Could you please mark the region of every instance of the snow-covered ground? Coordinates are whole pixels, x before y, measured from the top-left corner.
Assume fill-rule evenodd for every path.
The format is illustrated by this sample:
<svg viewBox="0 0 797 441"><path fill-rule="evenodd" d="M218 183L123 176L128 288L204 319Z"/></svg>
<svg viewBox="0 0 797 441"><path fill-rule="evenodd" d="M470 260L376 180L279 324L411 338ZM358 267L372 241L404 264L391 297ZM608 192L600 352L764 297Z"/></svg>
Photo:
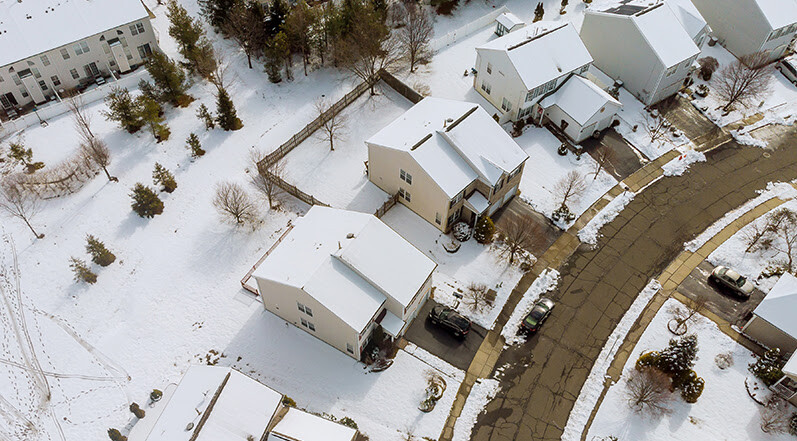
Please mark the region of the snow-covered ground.
<svg viewBox="0 0 797 441"><path fill-rule="evenodd" d="M397 204L382 217L383 221L430 258L439 264L433 276L434 298L437 302L453 307L457 300L453 293L466 294L470 284L483 284L489 289L496 290L496 298L492 306L486 306L481 309L475 310L468 305L466 300L461 300L457 310L483 327L490 329L514 287L523 275L517 264L509 265L508 260L501 257L495 246L488 246L480 244L473 239L463 242L457 252L451 254L443 248L443 244L451 241L453 237L444 234L402 204Z"/></svg>
<svg viewBox="0 0 797 441"><path fill-rule="evenodd" d="M792 440L793 436L786 434L767 434L760 430L760 406L749 397L743 382L748 375L747 367L754 359L750 352L720 331L714 323L700 315L689 327L689 332L698 335L698 354L694 369L705 381L705 389L696 404L689 404L683 401L678 393L674 394L669 414L657 417L645 416L633 413L627 404L626 379L640 354L649 350L658 350L664 348L673 336L667 329L667 323L671 317L671 308L682 304L672 299L667 301L642 335L625 366L623 379L609 389L598 411L587 435L587 439L614 436L621 440L729 440L742 439L752 441ZM733 365L723 370L716 367L715 356L726 353L733 355Z"/></svg>
<svg viewBox="0 0 797 441"><path fill-rule="evenodd" d="M525 341L526 337L518 332L520 328L520 324L525 316L530 312L535 302L539 299L541 295L556 288L559 281L559 272L554 269L546 269L533 282L516 306L503 328L501 334L504 338L507 345L512 345L521 343Z"/></svg>
<svg viewBox="0 0 797 441"><path fill-rule="evenodd" d="M320 130L289 153L285 158L286 175L285 180L333 207L372 213L386 201L388 195L369 181L365 169L365 163L368 159L368 153L365 141L402 114L412 106L410 102L390 88L380 84L378 95L371 96L367 91L341 113L345 123L339 135L335 137L334 151L330 150L328 143Z"/></svg>
<svg viewBox="0 0 797 441"><path fill-rule="evenodd" d="M460 415L455 424L454 431L453 441L468 441L471 436L472 429L479 415L492 398L499 392L500 388L498 380L492 379L479 379L473 386Z"/></svg>
<svg viewBox="0 0 797 441"><path fill-rule="evenodd" d="M587 225L578 232L578 236L581 241L592 245L596 245L601 227L614 220L625 207L633 200L636 193L625 191L613 199L594 217L587 223Z"/></svg>
<svg viewBox="0 0 797 441"><path fill-rule="evenodd" d="M663 174L665 176L679 176L686 172L690 165L697 162L706 162L706 157L702 152L695 150L687 150L682 154L662 166Z"/></svg>

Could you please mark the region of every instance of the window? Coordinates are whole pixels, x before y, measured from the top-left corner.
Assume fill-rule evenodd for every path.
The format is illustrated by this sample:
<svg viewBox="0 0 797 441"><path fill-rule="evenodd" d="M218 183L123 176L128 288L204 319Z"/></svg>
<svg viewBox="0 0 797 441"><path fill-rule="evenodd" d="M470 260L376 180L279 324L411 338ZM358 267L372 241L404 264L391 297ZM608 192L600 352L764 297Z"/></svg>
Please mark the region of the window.
<svg viewBox="0 0 797 441"><path fill-rule="evenodd" d="M42 91L44 91L48 90L47 86L44 80L39 80L38 83Z"/></svg>
<svg viewBox="0 0 797 441"><path fill-rule="evenodd" d="M481 85L481 89L487 93L489 95L491 92L491 87L487 82L483 81Z"/></svg>
<svg viewBox="0 0 797 441"><path fill-rule="evenodd" d="M43 55L39 57L41 61L44 66L49 66L50 64L50 62L47 55Z"/></svg>
<svg viewBox="0 0 797 441"><path fill-rule="evenodd" d="M86 74L87 77L95 77L100 75L100 72L96 64L97 63L92 62L84 66L84 70Z"/></svg>
<svg viewBox="0 0 797 441"><path fill-rule="evenodd" d="M146 59L153 54L150 46L149 43L147 43L137 48L141 59Z"/></svg>
<svg viewBox="0 0 797 441"><path fill-rule="evenodd" d="M31 68L31 71L36 79L41 78L41 74L37 68Z"/></svg>
<svg viewBox="0 0 797 441"><path fill-rule="evenodd" d="M312 317L313 315L312 309L310 307L306 306L305 307L305 312L308 316Z"/></svg>
<svg viewBox="0 0 797 441"><path fill-rule="evenodd" d="M462 210L462 206L460 208L449 216L448 221L448 225L450 225L460 218Z"/></svg>
<svg viewBox="0 0 797 441"><path fill-rule="evenodd" d="M583 73L587 72L589 68L589 64L587 64L580 69L579 73Z"/></svg>
<svg viewBox="0 0 797 441"><path fill-rule="evenodd" d="M79 43L78 43L73 46L73 49L76 55L80 55L89 52L89 48L87 43L84 41Z"/></svg>
<svg viewBox="0 0 797 441"><path fill-rule="evenodd" d="M20 89L20 94L21 92L22 97L27 97L29 96L27 90L23 88L24 89Z"/></svg>
<svg viewBox="0 0 797 441"><path fill-rule="evenodd" d="M348 353L354 354L354 350L353 346L349 343L346 343L346 349Z"/></svg>
<svg viewBox="0 0 797 441"><path fill-rule="evenodd" d="M504 97L502 101L502 103L501 108L505 111L510 111L512 107L510 102Z"/></svg>
<svg viewBox="0 0 797 441"><path fill-rule="evenodd" d="M521 165L520 165L508 175L507 180L508 181L512 179L520 173L522 169L523 165L522 163Z"/></svg>
<svg viewBox="0 0 797 441"><path fill-rule="evenodd" d="M297 303L297 307L301 312L305 312L305 306L302 304L298 302Z"/></svg>
<svg viewBox="0 0 797 441"><path fill-rule="evenodd" d="M457 203L464 197L464 192L466 191L462 190L464 191L460 193L455 196L450 202L450 204L449 209L455 205Z"/></svg>
<svg viewBox="0 0 797 441"><path fill-rule="evenodd" d="M70 73L73 79L78 79L79 77L79 75L76 69L72 68L74 69L70 69Z"/></svg>
<svg viewBox="0 0 797 441"><path fill-rule="evenodd" d="M59 78L57 77L59 76L53 75L55 76L51 76L51 80L54 86L59 86L61 83Z"/></svg>
<svg viewBox="0 0 797 441"><path fill-rule="evenodd" d="M665 72L665 76L668 77L675 73L678 67L677 65L671 67Z"/></svg>
<svg viewBox="0 0 797 441"><path fill-rule="evenodd" d="M0 83L5 81L1 75L0 77Z"/></svg>
<svg viewBox="0 0 797 441"><path fill-rule="evenodd" d="M403 198L408 202L411 202L411 194L407 191L406 191L402 188L400 188L399 191L399 195Z"/></svg>
<svg viewBox="0 0 797 441"><path fill-rule="evenodd" d="M132 35L137 35L140 33L144 33L144 27L142 23L137 23L133 25L130 25L129 27Z"/></svg>
<svg viewBox="0 0 797 441"><path fill-rule="evenodd" d="M412 175L406 172L402 169L400 169L400 179L408 183L408 184L412 184Z"/></svg>
<svg viewBox="0 0 797 441"><path fill-rule="evenodd" d="M435 224L436 222L439 226L442 222L440 214L437 211L435 214Z"/></svg>
<svg viewBox="0 0 797 441"><path fill-rule="evenodd" d="M315 331L316 330L315 325L311 322L308 321L303 318L301 320L302 327L303 326L311 330L311 331Z"/></svg>
<svg viewBox="0 0 797 441"><path fill-rule="evenodd" d="M18 75L18 74L16 75L12 75L12 77L16 85L21 85L21 81Z"/></svg>
<svg viewBox="0 0 797 441"><path fill-rule="evenodd" d="M106 44L101 46L103 47L103 49L106 54L110 54L111 53L110 46Z"/></svg>
<svg viewBox="0 0 797 441"><path fill-rule="evenodd" d="M525 108L522 108L518 113L518 118L524 118L531 114L532 113L533 105Z"/></svg>
<svg viewBox="0 0 797 441"><path fill-rule="evenodd" d="M495 194L502 188L503 184L503 179L501 178L499 178L499 180L495 185L493 189L493 194Z"/></svg>
<svg viewBox="0 0 797 441"><path fill-rule="evenodd" d="M491 62L490 64L488 61L486 70L488 74L491 74L492 72L492 67Z"/></svg>
<svg viewBox="0 0 797 441"><path fill-rule="evenodd" d="M66 60L70 58L70 56L66 48L61 48L60 51L61 54L63 59Z"/></svg>

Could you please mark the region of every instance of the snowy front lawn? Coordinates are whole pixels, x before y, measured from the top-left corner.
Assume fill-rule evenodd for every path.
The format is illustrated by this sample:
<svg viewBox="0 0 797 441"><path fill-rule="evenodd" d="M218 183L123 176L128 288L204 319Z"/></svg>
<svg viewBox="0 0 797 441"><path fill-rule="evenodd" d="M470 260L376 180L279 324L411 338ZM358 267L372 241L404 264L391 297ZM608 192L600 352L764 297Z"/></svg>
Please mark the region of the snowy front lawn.
<svg viewBox="0 0 797 441"><path fill-rule="evenodd" d="M389 196L370 181L365 171L365 163L368 159L368 152L365 141L402 114L412 106L410 102L387 86L380 82L379 93L373 96L366 92L348 106L338 117L345 121L340 134L334 138L334 150L330 150L329 143L323 136L323 130L319 130L289 153L285 158L286 175L285 180L333 207L372 213L385 202Z"/></svg>
<svg viewBox="0 0 797 441"><path fill-rule="evenodd" d="M501 258L495 246L481 245L473 239L463 242L457 252L451 254L443 248L443 244L451 241L453 237L444 234L402 204L397 204L381 218L384 222L439 265L433 274L434 298L437 302L453 307L457 300L455 293L462 294L467 293L471 284L481 285L496 291L496 297L492 305L488 305L475 309L468 305L466 300L461 301L457 310L478 324L488 329L491 328L512 290L523 275L517 264L509 265L508 260Z"/></svg>
<svg viewBox="0 0 797 441"><path fill-rule="evenodd" d="M650 350L664 349L673 335L667 330L667 323L673 315L669 312L672 307L682 305L677 301L672 299L667 301L642 335L625 366L622 379L608 390L587 435L587 439L615 436L618 441L661 440L733 440L742 439L752 441L792 440L793 436L786 434L766 434L760 429L762 407L749 398L744 382L749 375L747 367L755 359L749 351L721 332L713 322L700 315L689 326L688 332L698 335L698 354L694 369L705 381L704 391L695 404L687 404L676 391L667 414L660 416L647 416L635 413L628 406L626 380L640 354ZM730 354L734 363L726 369L719 369L714 358L720 354Z"/></svg>

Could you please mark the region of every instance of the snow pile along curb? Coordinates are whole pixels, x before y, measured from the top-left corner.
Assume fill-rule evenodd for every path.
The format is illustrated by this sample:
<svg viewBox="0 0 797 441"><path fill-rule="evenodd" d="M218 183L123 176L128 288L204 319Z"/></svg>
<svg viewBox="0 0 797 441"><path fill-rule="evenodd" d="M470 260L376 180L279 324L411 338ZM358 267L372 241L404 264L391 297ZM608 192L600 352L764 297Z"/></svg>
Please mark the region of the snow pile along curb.
<svg viewBox="0 0 797 441"><path fill-rule="evenodd" d="M635 193L629 191L625 191L616 197L594 217L589 221L585 227L578 231L578 236L580 241L592 245L596 245L599 231L604 225L614 220L623 209L633 200Z"/></svg>
<svg viewBox="0 0 797 441"><path fill-rule="evenodd" d="M670 161L662 167L664 177L665 176L679 176L683 174L692 163L707 161L705 155L701 152L694 150L687 150L684 154Z"/></svg>
<svg viewBox="0 0 797 441"><path fill-rule="evenodd" d="M571 412L561 438L564 441L575 441L580 439L592 411L595 407L603 390L606 373L626 336L644 309L653 297L662 287L656 279L652 279L641 292L623 316L602 349L587 379L584 384Z"/></svg>
<svg viewBox="0 0 797 441"><path fill-rule="evenodd" d="M500 390L499 382L494 379L479 379L472 388L460 415L457 419L454 429L453 441L466 441L470 439L472 430L476 422L478 416L489 402Z"/></svg>
<svg viewBox="0 0 797 441"><path fill-rule="evenodd" d="M519 343L526 340L522 336L518 336L517 333L520 323L524 317L530 310L534 302L538 299L541 294L551 290L557 286L559 279L559 272L550 268L545 270L537 277L518 303L509 319L503 328L501 334L504 338L507 345L511 345Z"/></svg>
<svg viewBox="0 0 797 441"><path fill-rule="evenodd" d="M764 148L768 146L767 142L758 139L749 134L747 130L743 129L738 130L731 130L730 133L736 141L740 144L754 146Z"/></svg>

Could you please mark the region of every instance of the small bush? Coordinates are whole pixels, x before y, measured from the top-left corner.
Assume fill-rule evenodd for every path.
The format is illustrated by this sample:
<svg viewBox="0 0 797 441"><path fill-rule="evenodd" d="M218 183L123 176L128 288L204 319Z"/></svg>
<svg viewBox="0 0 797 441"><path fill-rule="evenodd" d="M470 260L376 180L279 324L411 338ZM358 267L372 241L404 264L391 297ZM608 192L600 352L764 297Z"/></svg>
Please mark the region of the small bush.
<svg viewBox="0 0 797 441"><path fill-rule="evenodd" d="M727 353L722 353L715 356L715 363L718 368L722 370L726 369L734 364L733 356L731 352L725 352Z"/></svg>
<svg viewBox="0 0 797 441"><path fill-rule="evenodd" d="M187 107L194 101L194 98L189 95L184 94L179 96L178 96L175 101L175 105L182 108Z"/></svg>
<svg viewBox="0 0 797 441"><path fill-rule="evenodd" d="M164 208L164 205L154 190L138 182L133 189L130 195L133 200L131 206L134 212L138 214L141 217L151 218L162 213Z"/></svg>
<svg viewBox="0 0 797 441"><path fill-rule="evenodd" d="M154 136L155 136L157 142L161 142L169 139L170 134L170 130L168 126L164 125L159 125L155 130Z"/></svg>
<svg viewBox="0 0 797 441"><path fill-rule="evenodd" d="M70 267L73 271L75 281L82 281L87 283L92 284L96 283L97 279L97 275L89 269L84 260L72 257L70 259Z"/></svg>
<svg viewBox="0 0 797 441"><path fill-rule="evenodd" d="M163 395L162 391L161 391L157 389L153 389L153 390L150 394L150 400L154 402L155 402L159 401L162 397Z"/></svg>
<svg viewBox="0 0 797 441"><path fill-rule="evenodd" d="M783 377L784 374L780 368L780 349L774 348L769 350L761 357L749 365L749 371L762 381L765 385L770 386L774 384Z"/></svg>
<svg viewBox="0 0 797 441"><path fill-rule="evenodd" d="M187 139L187 148L190 150L192 158L197 158L203 156L206 152L202 149L200 141L198 137L192 132Z"/></svg>
<svg viewBox="0 0 797 441"><path fill-rule="evenodd" d="M152 176L153 176L153 183L156 185L162 185L162 190L168 193L172 192L177 188L177 184L173 174L159 163L155 163L155 165Z"/></svg>
<svg viewBox="0 0 797 441"><path fill-rule="evenodd" d="M487 244L492 242L495 234L495 226L493 222L489 216L482 216L476 224L473 235L474 239L483 244Z"/></svg>
<svg viewBox="0 0 797 441"><path fill-rule="evenodd" d="M103 242L91 235L87 235L86 251L92 256L92 261L96 264L105 267L109 265L115 261L115 255L107 249Z"/></svg>
<svg viewBox="0 0 797 441"><path fill-rule="evenodd" d="M647 351L649 352L642 353L636 362L635 367L638 370L648 367L657 367L659 362L660 357L660 353L657 351Z"/></svg>
<svg viewBox="0 0 797 441"><path fill-rule="evenodd" d="M704 379L700 377L691 369L687 374L682 374L679 378L679 384L676 388L680 389L682 398L688 403L692 404L696 403L698 399L701 395L705 385Z"/></svg>
<svg viewBox="0 0 797 441"><path fill-rule="evenodd" d="M792 435L797 436L797 412L796 412L791 415L791 416L789 420L789 433Z"/></svg>
<svg viewBox="0 0 797 441"><path fill-rule="evenodd" d="M343 418L339 420L339 423L346 426L356 430L358 430L358 426L356 422L352 419L349 417L343 417Z"/></svg>
<svg viewBox="0 0 797 441"><path fill-rule="evenodd" d="M452 227L452 231L454 238L461 242L467 241L470 237L471 233L471 228L467 223L463 222L458 222Z"/></svg>
<svg viewBox="0 0 797 441"><path fill-rule="evenodd" d="M205 104L201 104L197 112L197 116L200 120L204 122L206 130L209 130L215 128L216 123L214 119L209 110Z"/></svg>
<svg viewBox="0 0 797 441"><path fill-rule="evenodd" d="M139 419L143 419L145 416L145 412L144 410L140 408L138 404L134 402L129 406L129 410Z"/></svg>
<svg viewBox="0 0 797 441"><path fill-rule="evenodd" d="M287 396L284 396L282 400L282 404L287 407L295 408L296 406L296 402L291 398L286 395Z"/></svg>
<svg viewBox="0 0 797 441"><path fill-rule="evenodd" d="M670 380L668 376L654 367L647 366L642 368L631 371L626 381L628 406L635 412L641 413L660 414L668 413L670 409L669 406L672 396L670 389Z"/></svg>
<svg viewBox="0 0 797 441"><path fill-rule="evenodd" d="M108 430L108 434L109 438L113 441L127 441L127 437L123 436L117 429L113 428L109 429Z"/></svg>

